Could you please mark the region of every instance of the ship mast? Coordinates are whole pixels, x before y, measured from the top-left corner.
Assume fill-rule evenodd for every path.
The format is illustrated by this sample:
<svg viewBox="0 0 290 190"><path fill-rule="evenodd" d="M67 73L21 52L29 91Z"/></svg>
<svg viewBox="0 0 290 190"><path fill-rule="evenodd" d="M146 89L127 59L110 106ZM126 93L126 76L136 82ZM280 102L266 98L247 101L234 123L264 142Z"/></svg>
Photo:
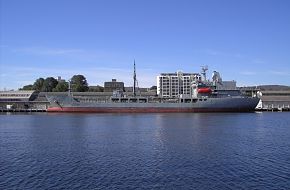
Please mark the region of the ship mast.
<svg viewBox="0 0 290 190"><path fill-rule="evenodd" d="M133 95L135 98L136 94L136 73L135 60L134 61L134 73L133 78L134 82L133 89Z"/></svg>

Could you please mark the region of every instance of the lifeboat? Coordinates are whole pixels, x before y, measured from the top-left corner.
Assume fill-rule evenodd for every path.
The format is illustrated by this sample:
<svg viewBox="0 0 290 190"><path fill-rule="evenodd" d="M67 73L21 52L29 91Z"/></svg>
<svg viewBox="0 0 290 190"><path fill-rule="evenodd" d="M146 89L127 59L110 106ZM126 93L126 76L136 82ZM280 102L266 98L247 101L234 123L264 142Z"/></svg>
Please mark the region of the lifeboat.
<svg viewBox="0 0 290 190"><path fill-rule="evenodd" d="M198 93L211 93L212 92L211 88L205 87L207 88L200 88L198 89Z"/></svg>

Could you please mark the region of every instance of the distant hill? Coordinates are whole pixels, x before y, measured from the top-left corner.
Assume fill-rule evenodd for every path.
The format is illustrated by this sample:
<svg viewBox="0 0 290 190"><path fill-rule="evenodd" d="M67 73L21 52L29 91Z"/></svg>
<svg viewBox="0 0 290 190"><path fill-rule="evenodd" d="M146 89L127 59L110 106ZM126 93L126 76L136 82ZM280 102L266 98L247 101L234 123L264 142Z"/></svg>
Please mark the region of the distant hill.
<svg viewBox="0 0 290 190"><path fill-rule="evenodd" d="M258 85L260 86L255 86L241 87L239 88L243 90L244 89L255 89L257 88L263 91L290 91L290 86L280 85Z"/></svg>
<svg viewBox="0 0 290 190"><path fill-rule="evenodd" d="M266 91L279 91L290 90L290 86L280 85L261 85L257 87L260 89Z"/></svg>

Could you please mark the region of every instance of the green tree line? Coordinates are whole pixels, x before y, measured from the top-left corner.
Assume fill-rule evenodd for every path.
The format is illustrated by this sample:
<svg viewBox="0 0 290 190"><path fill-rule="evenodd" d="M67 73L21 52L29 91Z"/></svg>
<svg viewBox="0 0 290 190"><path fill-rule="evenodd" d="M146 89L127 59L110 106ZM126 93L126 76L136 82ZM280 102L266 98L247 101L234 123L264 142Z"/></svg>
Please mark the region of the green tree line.
<svg viewBox="0 0 290 190"><path fill-rule="evenodd" d="M64 92L68 91L69 87L69 83L63 80L59 81L52 77L47 77L46 79L42 78L38 78L33 84L26 85L19 89L20 90L34 90L42 92ZM71 91L76 92L96 91L95 89L90 89L87 82L86 78L82 75L75 75L70 79L70 83ZM103 90L102 87L98 87L100 88L97 88L97 91L101 91Z"/></svg>

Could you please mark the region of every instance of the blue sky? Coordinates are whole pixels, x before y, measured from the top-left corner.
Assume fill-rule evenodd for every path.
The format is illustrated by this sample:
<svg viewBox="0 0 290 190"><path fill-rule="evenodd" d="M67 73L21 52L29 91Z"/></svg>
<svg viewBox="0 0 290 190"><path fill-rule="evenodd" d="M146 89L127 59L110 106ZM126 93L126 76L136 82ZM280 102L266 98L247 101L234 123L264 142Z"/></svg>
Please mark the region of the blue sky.
<svg viewBox="0 0 290 190"><path fill-rule="evenodd" d="M290 0L284 0L41 0L0 0L0 90L7 89L17 89L23 85L33 83L38 77L61 76L65 79L69 79L75 74L83 74L87 78L89 85L102 85L113 78L124 81L126 86L132 85L132 66L135 58L137 66L137 77L141 87L156 85L156 76L162 72L173 72L180 70L187 72L199 72L201 65L209 65L209 75L214 69L221 73L223 80L236 80L239 85L279 84L290 85Z"/></svg>

